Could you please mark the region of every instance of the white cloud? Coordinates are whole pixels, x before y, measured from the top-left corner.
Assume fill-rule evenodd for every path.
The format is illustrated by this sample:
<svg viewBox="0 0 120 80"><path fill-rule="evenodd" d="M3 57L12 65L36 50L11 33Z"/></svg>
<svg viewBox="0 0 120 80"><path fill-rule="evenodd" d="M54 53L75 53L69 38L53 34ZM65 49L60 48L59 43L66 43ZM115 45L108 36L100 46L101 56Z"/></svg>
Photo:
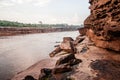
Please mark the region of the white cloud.
<svg viewBox="0 0 120 80"><path fill-rule="evenodd" d="M77 13L75 13L72 18L73 19L69 19L72 20L70 22L75 24L79 24L80 22L80 15Z"/></svg>
<svg viewBox="0 0 120 80"><path fill-rule="evenodd" d="M84 18L83 21L81 18L80 20L80 15L77 14L79 13L75 13L75 14L72 15L74 16L61 16L49 15L45 15L39 16L38 14L39 18L38 17L35 19L38 19L39 22L39 20L42 21L44 23L50 23L48 24L52 23L55 24L59 23L59 24L63 23L72 24L79 24L83 23ZM36 20L36 21L37 21L38 20Z"/></svg>
<svg viewBox="0 0 120 80"><path fill-rule="evenodd" d="M44 7L45 6L53 0L36 0L37 1L33 4L36 6L39 6Z"/></svg>
<svg viewBox="0 0 120 80"><path fill-rule="evenodd" d="M24 1L22 0L11 0L12 3L22 4Z"/></svg>
<svg viewBox="0 0 120 80"><path fill-rule="evenodd" d="M0 0L0 7L7 6L11 6L15 4L11 3L11 1L5 0Z"/></svg>
<svg viewBox="0 0 120 80"><path fill-rule="evenodd" d="M21 4L28 4L38 6L43 7L47 5L52 1L54 0L0 0L0 6L4 7L5 6L11 6Z"/></svg>
<svg viewBox="0 0 120 80"><path fill-rule="evenodd" d="M54 22L58 23L58 22L62 23L75 24L79 24L83 23L83 20L80 19L80 15L77 13L74 14L70 16L65 16L57 18L56 17L56 21Z"/></svg>
<svg viewBox="0 0 120 80"><path fill-rule="evenodd" d="M1 4L0 2L0 7L9 6L15 5L13 3L3 2Z"/></svg>

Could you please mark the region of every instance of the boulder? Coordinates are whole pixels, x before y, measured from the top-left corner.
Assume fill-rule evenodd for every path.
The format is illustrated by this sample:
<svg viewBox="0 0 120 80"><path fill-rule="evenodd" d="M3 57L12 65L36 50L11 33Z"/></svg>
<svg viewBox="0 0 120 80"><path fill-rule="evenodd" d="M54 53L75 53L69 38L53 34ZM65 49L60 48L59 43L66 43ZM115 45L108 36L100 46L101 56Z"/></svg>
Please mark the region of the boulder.
<svg viewBox="0 0 120 80"><path fill-rule="evenodd" d="M76 59L74 55L75 54L69 54L69 55L62 57L58 60L57 59L56 66L66 63L68 63L70 60L75 59Z"/></svg>
<svg viewBox="0 0 120 80"><path fill-rule="evenodd" d="M52 73L52 69L44 68L42 70L41 68L41 73L38 80L56 80Z"/></svg>
<svg viewBox="0 0 120 80"><path fill-rule="evenodd" d="M59 47L58 47L48 55L51 57L53 57L58 53L62 51L63 50Z"/></svg>
<svg viewBox="0 0 120 80"><path fill-rule="evenodd" d="M67 42L74 41L71 37L64 37L63 40L63 42Z"/></svg>
<svg viewBox="0 0 120 80"><path fill-rule="evenodd" d="M76 50L73 43L74 40L70 37L64 37L63 40L63 42L59 45L56 47L57 48L48 55L51 57L53 57L60 52L63 51L70 53L71 53L75 54L76 52Z"/></svg>
<svg viewBox="0 0 120 80"><path fill-rule="evenodd" d="M91 11L90 15L84 22L84 27L87 28L86 35L94 42L96 46L103 48L111 49L112 50L116 51L120 51L120 8L119 10L120 6L120 0L89 0L90 5L89 9L90 7L90 13Z"/></svg>
<svg viewBox="0 0 120 80"><path fill-rule="evenodd" d="M72 71L73 70L72 67L68 66L70 65L63 64L58 66L56 66L53 70L54 75L55 74L59 74Z"/></svg>
<svg viewBox="0 0 120 80"><path fill-rule="evenodd" d="M67 64L71 66L77 65L78 64L82 62L82 60L80 59L73 59L71 60L67 63Z"/></svg>
<svg viewBox="0 0 120 80"><path fill-rule="evenodd" d="M73 66L78 64L83 61L79 59L76 59L74 54L69 54L69 55L61 57L59 60L57 60L55 68L53 70L54 75L55 74L68 72L73 70Z"/></svg>
<svg viewBox="0 0 120 80"><path fill-rule="evenodd" d="M64 36L63 41L60 46L60 48L64 51L68 52L69 53L75 53L75 48L73 42L74 40L70 37L65 37Z"/></svg>
<svg viewBox="0 0 120 80"><path fill-rule="evenodd" d="M73 42L69 41L71 42L68 41L66 42L62 42L60 46L61 49L66 52L75 54L76 52L76 50L74 46Z"/></svg>
<svg viewBox="0 0 120 80"><path fill-rule="evenodd" d="M58 66L64 64L71 66L73 66L78 64L83 61L80 59L76 59L74 55L75 54L72 54L62 57L58 60L57 59L56 66Z"/></svg>
<svg viewBox="0 0 120 80"><path fill-rule="evenodd" d="M86 38L82 36L80 36L75 39L77 40L74 40L73 44L76 45L79 43L80 43Z"/></svg>
<svg viewBox="0 0 120 80"><path fill-rule="evenodd" d="M82 28L78 28L78 30L81 36L87 35L86 34L87 30L88 29L84 27Z"/></svg>

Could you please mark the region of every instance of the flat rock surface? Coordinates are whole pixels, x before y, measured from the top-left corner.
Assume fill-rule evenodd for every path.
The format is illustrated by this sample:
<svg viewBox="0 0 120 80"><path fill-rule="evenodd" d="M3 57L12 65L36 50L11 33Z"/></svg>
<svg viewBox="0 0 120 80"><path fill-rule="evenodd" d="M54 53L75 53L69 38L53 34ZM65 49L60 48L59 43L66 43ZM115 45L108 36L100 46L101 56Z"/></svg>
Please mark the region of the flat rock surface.
<svg viewBox="0 0 120 80"><path fill-rule="evenodd" d="M53 68L56 62L57 58L53 58L55 59L52 58L50 59L46 59L42 60L37 63L33 65L27 69L15 75L11 80L20 80L24 79L25 76L30 75L37 79L38 79L38 78L40 74L40 70L43 68Z"/></svg>

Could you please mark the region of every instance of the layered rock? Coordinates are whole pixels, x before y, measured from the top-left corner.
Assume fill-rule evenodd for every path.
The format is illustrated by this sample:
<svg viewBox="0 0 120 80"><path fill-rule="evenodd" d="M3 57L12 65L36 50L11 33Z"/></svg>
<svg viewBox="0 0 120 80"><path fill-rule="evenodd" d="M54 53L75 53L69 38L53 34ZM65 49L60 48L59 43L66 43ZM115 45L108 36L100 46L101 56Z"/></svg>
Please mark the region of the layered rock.
<svg viewBox="0 0 120 80"><path fill-rule="evenodd" d="M96 46L98 46L103 48L112 49L110 50L120 51L120 0L89 0L89 3L92 5L88 8L90 8L91 12L90 16L84 21L84 25L87 29L88 27L87 34L88 36L91 40L95 42Z"/></svg>

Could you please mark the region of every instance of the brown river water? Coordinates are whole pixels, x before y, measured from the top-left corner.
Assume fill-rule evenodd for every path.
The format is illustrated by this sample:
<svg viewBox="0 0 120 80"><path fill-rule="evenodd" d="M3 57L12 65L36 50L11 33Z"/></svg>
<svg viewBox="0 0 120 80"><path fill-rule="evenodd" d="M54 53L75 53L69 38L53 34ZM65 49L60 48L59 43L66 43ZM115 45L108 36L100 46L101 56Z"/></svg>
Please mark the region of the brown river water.
<svg viewBox="0 0 120 80"><path fill-rule="evenodd" d="M9 79L19 72L26 69L27 68L32 65L41 60L49 57L49 53L53 50L54 50L54 45L60 44L55 42L61 42L64 36L65 37L72 37L74 39L79 35L78 31L70 31L68 32L59 32L49 33L35 34L21 35L17 36L1 37L0 38L0 80L5 80Z"/></svg>

